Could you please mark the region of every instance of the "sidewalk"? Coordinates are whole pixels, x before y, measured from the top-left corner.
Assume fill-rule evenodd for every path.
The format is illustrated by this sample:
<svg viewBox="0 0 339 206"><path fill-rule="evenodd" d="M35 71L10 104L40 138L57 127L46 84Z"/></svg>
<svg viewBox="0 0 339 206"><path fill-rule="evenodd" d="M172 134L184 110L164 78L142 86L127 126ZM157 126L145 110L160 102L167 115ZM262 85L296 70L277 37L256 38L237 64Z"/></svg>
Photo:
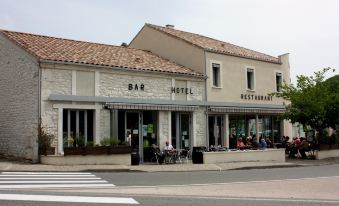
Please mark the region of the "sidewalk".
<svg viewBox="0 0 339 206"><path fill-rule="evenodd" d="M33 164L16 161L0 160L0 171L68 171L99 171L132 172L150 172L193 171L223 171L227 170L248 169L271 168L295 167L308 166L312 166L334 164L339 164L339 158L330 158L332 159L320 160L309 160L293 159L289 159L285 162L237 162L217 164L194 164L190 163L178 164L169 164L159 165L143 164L135 166L125 165L83 165L61 166L38 164Z"/></svg>

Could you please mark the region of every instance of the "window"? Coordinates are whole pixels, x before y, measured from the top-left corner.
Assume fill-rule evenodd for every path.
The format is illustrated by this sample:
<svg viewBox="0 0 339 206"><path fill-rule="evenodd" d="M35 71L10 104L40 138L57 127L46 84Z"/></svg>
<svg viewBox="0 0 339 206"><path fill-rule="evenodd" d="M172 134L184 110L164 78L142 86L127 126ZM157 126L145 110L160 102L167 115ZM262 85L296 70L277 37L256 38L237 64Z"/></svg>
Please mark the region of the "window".
<svg viewBox="0 0 339 206"><path fill-rule="evenodd" d="M214 87L219 87L221 86L220 81L220 64L213 63L212 66L213 84Z"/></svg>
<svg viewBox="0 0 339 206"><path fill-rule="evenodd" d="M277 92L281 92L282 78L282 73L278 72L276 74L276 90Z"/></svg>
<svg viewBox="0 0 339 206"><path fill-rule="evenodd" d="M250 90L254 90L254 69L250 68L247 68L247 89Z"/></svg>

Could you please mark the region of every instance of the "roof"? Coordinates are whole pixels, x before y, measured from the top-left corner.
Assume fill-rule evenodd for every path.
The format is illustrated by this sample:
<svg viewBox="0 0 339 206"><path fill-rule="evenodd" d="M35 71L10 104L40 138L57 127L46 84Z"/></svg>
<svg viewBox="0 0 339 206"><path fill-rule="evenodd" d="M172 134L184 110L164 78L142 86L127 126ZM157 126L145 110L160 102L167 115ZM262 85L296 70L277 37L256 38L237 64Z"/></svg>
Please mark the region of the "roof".
<svg viewBox="0 0 339 206"><path fill-rule="evenodd" d="M197 34L178 30L173 28L168 27L164 27L151 24L146 24L144 25L154 29L162 32L174 37L178 38L187 42L203 49L207 51L223 54L240 57L263 61L267 62L281 64L279 58L275 57L259 52L242 47L232 44L211 38Z"/></svg>
<svg viewBox="0 0 339 206"><path fill-rule="evenodd" d="M145 71L149 71L170 73L197 76L205 76L186 67L177 64L147 51L132 48L95 43L58 38L11 31L0 30L1 33L9 39L36 57L40 60L54 61L68 63L68 62L75 63L93 65L106 66L114 68L122 68Z"/></svg>

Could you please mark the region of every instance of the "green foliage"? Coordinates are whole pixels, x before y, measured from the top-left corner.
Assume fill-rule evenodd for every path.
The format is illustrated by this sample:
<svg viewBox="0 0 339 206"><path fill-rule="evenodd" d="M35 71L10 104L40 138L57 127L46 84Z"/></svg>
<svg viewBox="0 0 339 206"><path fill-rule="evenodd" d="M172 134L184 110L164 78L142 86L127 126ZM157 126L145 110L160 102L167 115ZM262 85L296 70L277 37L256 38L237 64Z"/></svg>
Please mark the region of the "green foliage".
<svg viewBox="0 0 339 206"><path fill-rule="evenodd" d="M75 140L77 147L80 147L81 148L85 146L85 140L84 136L76 136Z"/></svg>
<svg viewBox="0 0 339 206"><path fill-rule="evenodd" d="M101 139L100 144L103 146L111 146L118 145L119 141L115 138L111 137L105 137Z"/></svg>
<svg viewBox="0 0 339 206"><path fill-rule="evenodd" d="M46 148L50 147L50 146L52 142L54 138L55 140L55 135L51 134L46 131L46 128L40 125L38 129L38 143L40 148Z"/></svg>
<svg viewBox="0 0 339 206"><path fill-rule="evenodd" d="M86 145L86 147L94 147L94 142L92 141L88 141Z"/></svg>
<svg viewBox="0 0 339 206"><path fill-rule="evenodd" d="M329 127L333 127L338 124L338 106L339 102L338 77L335 78L328 83L324 81L326 73L332 69L330 68L325 68L317 73L316 71L314 76L307 77L303 75L297 76L297 86L285 84L282 85L282 91L277 93L273 93L274 96L280 97L291 102L286 107L287 111L283 114L283 118L289 120L293 123L299 122L305 126L308 125L317 131L322 131L322 129Z"/></svg>

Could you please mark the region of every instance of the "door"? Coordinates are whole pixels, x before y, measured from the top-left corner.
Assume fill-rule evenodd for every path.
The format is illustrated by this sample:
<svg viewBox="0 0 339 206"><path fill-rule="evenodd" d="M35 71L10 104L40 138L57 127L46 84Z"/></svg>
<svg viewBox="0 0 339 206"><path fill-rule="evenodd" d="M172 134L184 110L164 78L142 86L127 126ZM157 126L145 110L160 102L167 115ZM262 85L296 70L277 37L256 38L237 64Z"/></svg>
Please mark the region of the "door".
<svg viewBox="0 0 339 206"><path fill-rule="evenodd" d="M172 112L171 119L172 119L171 123L172 137L172 145L177 149L190 149L192 145L191 140L191 124L192 119L191 117L191 113Z"/></svg>
<svg viewBox="0 0 339 206"><path fill-rule="evenodd" d="M140 124L141 126L140 117L140 112L126 112L125 115L125 134L127 138L128 136L128 141L130 141L131 146L133 150L138 150L140 156L140 160L142 160L142 144L140 144L141 135L140 134Z"/></svg>
<svg viewBox="0 0 339 206"><path fill-rule="evenodd" d="M222 130L223 124L223 120L222 116L218 115L210 115L208 119L208 123L209 129L208 127L209 135L209 146L214 145L212 146L224 145L223 132L223 128Z"/></svg>

